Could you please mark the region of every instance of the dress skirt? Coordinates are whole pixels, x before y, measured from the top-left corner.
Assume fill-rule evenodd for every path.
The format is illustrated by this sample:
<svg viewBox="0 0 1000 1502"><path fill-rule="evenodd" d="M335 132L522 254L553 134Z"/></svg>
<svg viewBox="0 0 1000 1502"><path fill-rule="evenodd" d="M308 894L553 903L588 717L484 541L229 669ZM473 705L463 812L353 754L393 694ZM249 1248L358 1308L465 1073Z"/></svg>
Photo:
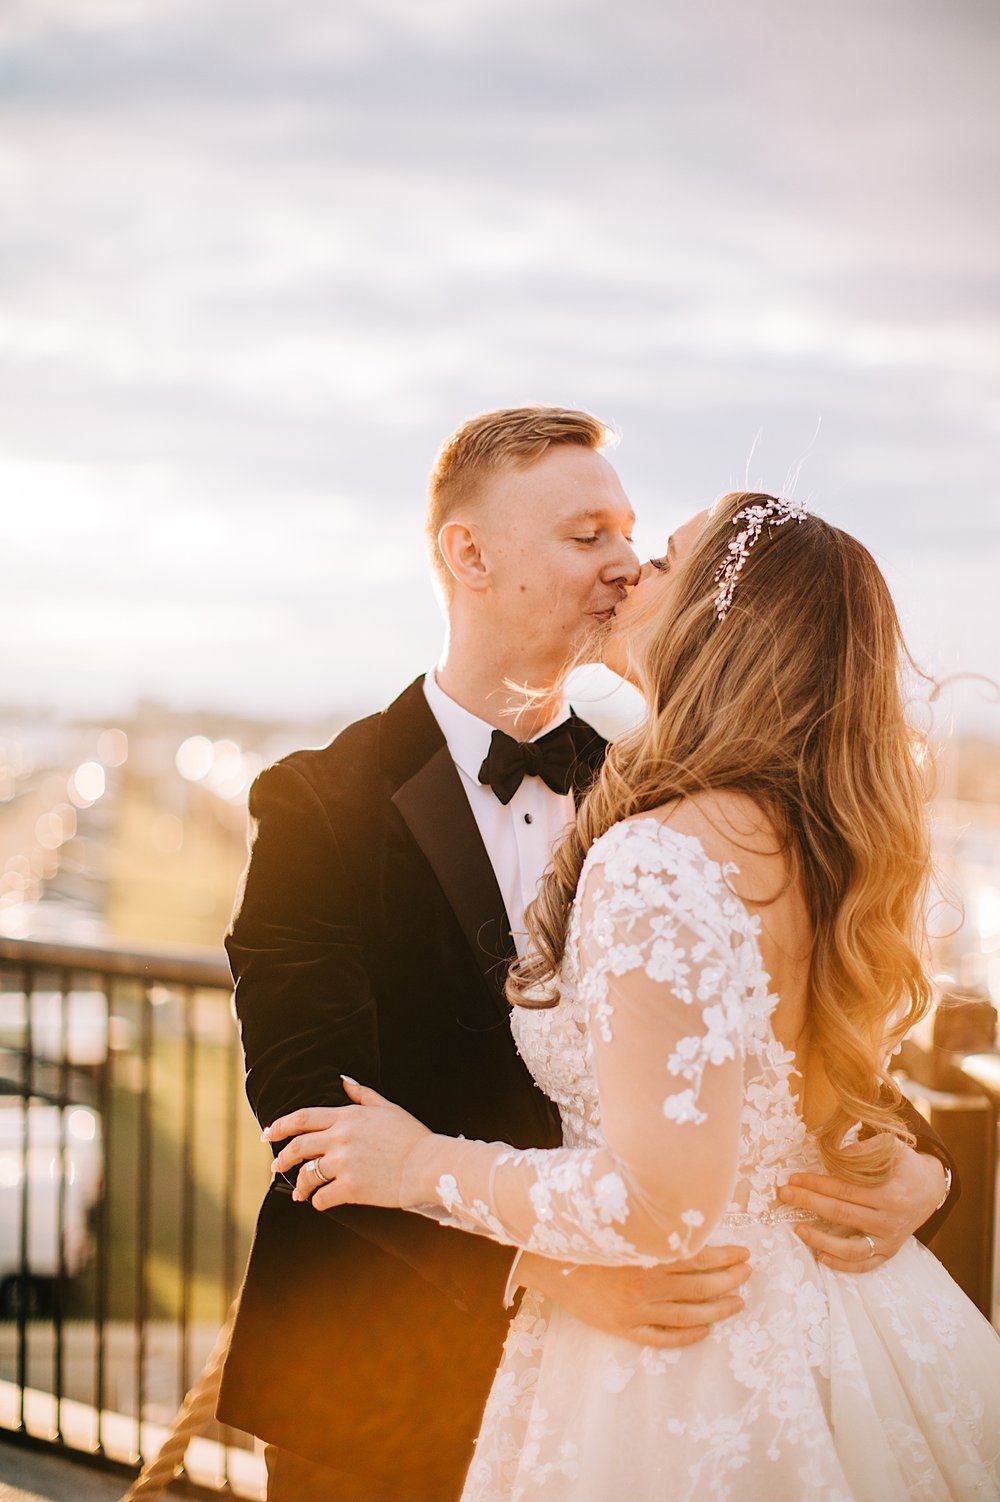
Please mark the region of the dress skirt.
<svg viewBox="0 0 1000 1502"><path fill-rule="evenodd" d="M464 1490L463 1502L764 1502L995 1502L1000 1496L1000 1392L983 1376L996 1371L1000 1338L930 1253L913 1239L881 1267L863 1275L834 1272L817 1263L788 1222L758 1223L738 1228L720 1227L713 1242L742 1241L750 1247L752 1276L742 1291L747 1305L739 1315L713 1325L705 1341L676 1351L642 1348L584 1325L539 1294L527 1293L511 1327Z"/></svg>

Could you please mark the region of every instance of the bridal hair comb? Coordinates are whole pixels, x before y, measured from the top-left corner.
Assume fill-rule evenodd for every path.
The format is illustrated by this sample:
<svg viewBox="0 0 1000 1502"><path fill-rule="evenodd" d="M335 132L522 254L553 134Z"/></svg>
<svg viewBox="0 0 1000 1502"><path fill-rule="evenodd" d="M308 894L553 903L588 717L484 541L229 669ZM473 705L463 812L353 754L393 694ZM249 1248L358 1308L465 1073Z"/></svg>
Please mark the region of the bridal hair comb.
<svg viewBox="0 0 1000 1502"><path fill-rule="evenodd" d="M764 527L779 527L792 520L801 523L809 515L801 503L778 498L768 498L765 502L748 505L737 512L731 520L734 527L742 524L741 529L728 545L727 555L715 574L715 583L719 585L715 600L715 614L719 621L724 620L730 608L738 579L752 548L759 538Z"/></svg>

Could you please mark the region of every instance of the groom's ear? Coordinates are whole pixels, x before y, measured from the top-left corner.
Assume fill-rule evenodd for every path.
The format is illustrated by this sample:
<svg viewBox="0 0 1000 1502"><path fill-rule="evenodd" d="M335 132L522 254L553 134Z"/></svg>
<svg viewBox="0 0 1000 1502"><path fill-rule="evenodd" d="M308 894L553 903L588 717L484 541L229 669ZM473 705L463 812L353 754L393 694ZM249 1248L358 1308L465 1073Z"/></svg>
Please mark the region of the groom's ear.
<svg viewBox="0 0 1000 1502"><path fill-rule="evenodd" d="M458 521L449 521L440 529L437 539L441 557L455 581L466 588L478 591L485 589L489 582L489 570L478 538L474 530L468 524Z"/></svg>

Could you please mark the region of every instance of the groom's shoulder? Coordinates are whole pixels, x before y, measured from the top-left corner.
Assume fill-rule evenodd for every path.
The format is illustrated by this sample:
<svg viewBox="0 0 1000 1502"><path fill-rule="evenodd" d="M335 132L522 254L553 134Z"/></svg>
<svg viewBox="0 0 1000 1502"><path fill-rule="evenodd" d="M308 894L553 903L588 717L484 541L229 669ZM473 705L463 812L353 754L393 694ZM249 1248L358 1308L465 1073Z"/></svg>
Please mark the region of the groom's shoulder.
<svg viewBox="0 0 1000 1502"><path fill-rule="evenodd" d="M325 803L370 795L382 786L387 776L391 778L400 755L433 737L436 727L423 694L421 677L416 680L386 708L348 724L324 747L299 749L287 754L262 772L258 780L261 790L278 779L304 782Z"/></svg>

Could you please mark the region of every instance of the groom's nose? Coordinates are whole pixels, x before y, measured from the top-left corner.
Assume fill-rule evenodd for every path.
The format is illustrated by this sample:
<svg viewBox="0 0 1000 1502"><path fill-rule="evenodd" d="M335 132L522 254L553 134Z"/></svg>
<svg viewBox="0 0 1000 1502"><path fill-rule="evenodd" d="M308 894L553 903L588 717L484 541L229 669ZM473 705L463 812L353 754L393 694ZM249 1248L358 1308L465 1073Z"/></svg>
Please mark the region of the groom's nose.
<svg viewBox="0 0 1000 1502"><path fill-rule="evenodd" d="M623 587L636 585L640 576L641 566L637 556L629 542L623 538L620 548L613 559L608 563L603 571L604 582L617 584Z"/></svg>

